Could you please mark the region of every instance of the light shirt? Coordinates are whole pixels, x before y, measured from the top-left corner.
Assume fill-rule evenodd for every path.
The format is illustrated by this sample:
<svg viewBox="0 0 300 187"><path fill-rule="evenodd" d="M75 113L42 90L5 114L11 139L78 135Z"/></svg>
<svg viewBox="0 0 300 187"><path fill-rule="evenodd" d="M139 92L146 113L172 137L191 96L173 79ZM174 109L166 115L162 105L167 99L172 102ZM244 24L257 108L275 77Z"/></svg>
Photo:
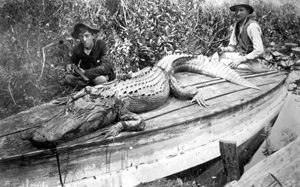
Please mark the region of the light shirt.
<svg viewBox="0 0 300 187"><path fill-rule="evenodd" d="M84 51L86 55L89 55L92 49L93 48L89 49L84 48Z"/></svg>
<svg viewBox="0 0 300 187"><path fill-rule="evenodd" d="M264 47L262 39L262 31L260 27L256 22L251 22L253 23L250 23L247 29L247 33L249 37L253 44L253 51L245 56L247 57L246 58L250 60L253 60L258 58L259 57L263 57L264 55ZM237 46L237 41L235 33L235 32L237 24L236 22L233 27L233 31L231 34L230 40L227 49L230 52L234 52L235 50L235 46ZM240 24L240 25L239 31L241 32L242 31L245 24L245 21L248 19L245 19L244 23Z"/></svg>

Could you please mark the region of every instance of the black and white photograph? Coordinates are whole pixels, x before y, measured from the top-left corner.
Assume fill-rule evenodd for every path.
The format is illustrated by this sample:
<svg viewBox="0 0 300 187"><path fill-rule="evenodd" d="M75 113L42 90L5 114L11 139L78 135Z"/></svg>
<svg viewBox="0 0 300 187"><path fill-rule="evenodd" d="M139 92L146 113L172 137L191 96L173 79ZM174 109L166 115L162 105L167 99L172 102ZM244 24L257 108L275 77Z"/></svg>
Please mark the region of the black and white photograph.
<svg viewBox="0 0 300 187"><path fill-rule="evenodd" d="M0 187L300 187L300 0L64 0L0 0Z"/></svg>

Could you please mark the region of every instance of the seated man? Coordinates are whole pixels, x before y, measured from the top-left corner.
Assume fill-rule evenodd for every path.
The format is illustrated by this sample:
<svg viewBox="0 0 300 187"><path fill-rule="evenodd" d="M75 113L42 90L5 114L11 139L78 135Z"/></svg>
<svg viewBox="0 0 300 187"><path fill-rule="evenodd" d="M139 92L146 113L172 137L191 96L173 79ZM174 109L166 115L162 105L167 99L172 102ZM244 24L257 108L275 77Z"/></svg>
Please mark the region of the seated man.
<svg viewBox="0 0 300 187"><path fill-rule="evenodd" d="M262 31L259 25L256 21L250 19L249 15L253 13L254 11L253 7L249 5L249 0L238 0L234 5L230 7L230 10L235 12L236 19L236 23L234 24L229 43L228 47L222 47L221 49L224 53L219 57L222 59L231 59L223 62L227 63L231 68L248 69L255 69L259 66L258 59L264 56L264 47L262 37Z"/></svg>
<svg viewBox="0 0 300 187"><path fill-rule="evenodd" d="M75 25L71 36L76 39L80 39L80 43L73 48L70 59L70 63L66 67L67 74L65 78L65 82L70 85L74 87L82 88L88 85L96 85L104 83L108 81L112 81L115 77L115 73L113 69L113 65L108 56L108 50L106 44L103 40L96 39L96 35L100 30L93 28L91 22L85 20ZM75 64L78 68L88 79L84 80L79 74L74 71L74 66Z"/></svg>

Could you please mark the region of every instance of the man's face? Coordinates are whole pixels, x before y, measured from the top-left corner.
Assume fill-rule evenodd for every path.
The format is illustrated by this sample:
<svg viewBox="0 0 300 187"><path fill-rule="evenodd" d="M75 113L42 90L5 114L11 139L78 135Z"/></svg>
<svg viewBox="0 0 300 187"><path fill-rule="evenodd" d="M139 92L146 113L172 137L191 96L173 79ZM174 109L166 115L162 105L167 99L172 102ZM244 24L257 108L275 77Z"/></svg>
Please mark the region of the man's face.
<svg viewBox="0 0 300 187"><path fill-rule="evenodd" d="M85 33L80 33L79 36L80 42L83 44L84 48L91 49L93 46L93 42L94 38L95 38L93 34L88 31L83 32Z"/></svg>
<svg viewBox="0 0 300 187"><path fill-rule="evenodd" d="M246 8L242 6L237 6L235 9L236 20L238 21L238 22L243 20L248 16L250 11Z"/></svg>

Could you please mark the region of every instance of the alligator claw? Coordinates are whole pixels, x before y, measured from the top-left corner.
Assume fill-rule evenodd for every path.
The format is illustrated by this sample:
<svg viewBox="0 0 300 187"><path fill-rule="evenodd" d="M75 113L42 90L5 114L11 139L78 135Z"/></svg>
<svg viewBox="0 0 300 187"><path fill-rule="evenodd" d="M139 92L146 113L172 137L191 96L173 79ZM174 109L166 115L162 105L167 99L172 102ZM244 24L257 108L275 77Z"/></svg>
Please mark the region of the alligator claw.
<svg viewBox="0 0 300 187"><path fill-rule="evenodd" d="M68 98L64 97L65 98L59 98L53 101L53 104L55 104L59 106L64 105L68 102Z"/></svg>
<svg viewBox="0 0 300 187"><path fill-rule="evenodd" d="M197 100L194 99L190 102L195 102L199 105L204 107L208 107L209 105L202 99L195 99Z"/></svg>
<svg viewBox="0 0 300 187"><path fill-rule="evenodd" d="M204 107L208 107L209 106L203 98L203 96L198 92L191 101L192 103L195 102L199 105Z"/></svg>
<svg viewBox="0 0 300 187"><path fill-rule="evenodd" d="M104 140L105 139L112 136L114 140L115 138L123 129L123 127L121 123L117 123L117 124L110 127L107 131L106 135L104 136Z"/></svg>

